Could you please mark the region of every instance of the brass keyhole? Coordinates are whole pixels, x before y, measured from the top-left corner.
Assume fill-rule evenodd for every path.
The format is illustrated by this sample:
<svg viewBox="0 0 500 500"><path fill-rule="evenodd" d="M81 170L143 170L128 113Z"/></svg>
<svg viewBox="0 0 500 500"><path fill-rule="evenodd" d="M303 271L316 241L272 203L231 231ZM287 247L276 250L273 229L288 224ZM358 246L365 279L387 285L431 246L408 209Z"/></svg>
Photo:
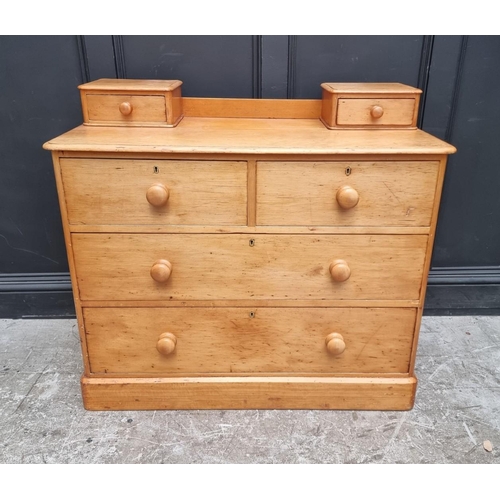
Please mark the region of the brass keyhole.
<svg viewBox="0 0 500 500"><path fill-rule="evenodd" d="M158 174L159 172L159 168L158 166L154 166L154 174Z"/></svg>
<svg viewBox="0 0 500 500"><path fill-rule="evenodd" d="M249 241L249 245L250 247L254 247L255 245L255 239L250 239Z"/></svg>
<svg viewBox="0 0 500 500"><path fill-rule="evenodd" d="M351 167L347 167L345 170L345 175L347 176L351 175L352 170Z"/></svg>
<svg viewBox="0 0 500 500"><path fill-rule="evenodd" d="M253 311L252 311L249 313L249 317L252 318L256 317L255 316L255 312Z"/></svg>

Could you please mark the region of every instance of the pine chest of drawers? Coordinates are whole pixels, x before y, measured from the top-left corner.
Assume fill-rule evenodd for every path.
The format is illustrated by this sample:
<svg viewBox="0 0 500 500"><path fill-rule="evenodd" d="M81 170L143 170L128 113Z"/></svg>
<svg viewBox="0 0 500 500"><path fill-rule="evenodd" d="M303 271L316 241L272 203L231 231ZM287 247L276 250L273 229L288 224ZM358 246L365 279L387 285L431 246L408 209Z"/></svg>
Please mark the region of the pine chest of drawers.
<svg viewBox="0 0 500 500"><path fill-rule="evenodd" d="M103 80L80 86L86 123L43 145L52 152L84 360L82 393L87 410L244 408L411 409L416 394L415 355L447 156L456 149L415 127L419 90L397 84L356 85L324 84L323 100L194 99L180 97L181 81Z"/></svg>

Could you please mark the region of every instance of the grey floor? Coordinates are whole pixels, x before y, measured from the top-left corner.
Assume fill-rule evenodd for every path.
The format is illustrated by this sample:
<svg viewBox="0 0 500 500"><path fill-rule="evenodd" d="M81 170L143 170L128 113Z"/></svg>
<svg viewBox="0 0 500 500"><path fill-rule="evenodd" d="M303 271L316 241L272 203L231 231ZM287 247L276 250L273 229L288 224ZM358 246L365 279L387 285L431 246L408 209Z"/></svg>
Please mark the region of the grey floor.
<svg viewBox="0 0 500 500"><path fill-rule="evenodd" d="M475 317L424 317L417 361L419 384L414 410L406 412L318 411L205 411L89 412L82 408L79 380L82 369L75 320L0 320L0 463L496 463L500 463L500 317ZM484 441L492 442L493 452L487 452L483 446Z"/></svg>

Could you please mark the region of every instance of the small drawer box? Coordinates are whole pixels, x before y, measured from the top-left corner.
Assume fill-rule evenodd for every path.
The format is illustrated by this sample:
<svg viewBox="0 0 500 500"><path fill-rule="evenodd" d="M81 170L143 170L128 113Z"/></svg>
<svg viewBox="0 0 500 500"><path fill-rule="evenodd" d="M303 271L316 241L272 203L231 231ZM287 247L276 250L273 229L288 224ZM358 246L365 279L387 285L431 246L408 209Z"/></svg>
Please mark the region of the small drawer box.
<svg viewBox="0 0 500 500"><path fill-rule="evenodd" d="M398 83L322 83L322 105L321 120L328 129L351 128L376 128L385 129L398 128L415 129L421 91L422 90Z"/></svg>
<svg viewBox="0 0 500 500"><path fill-rule="evenodd" d="M120 79L103 79L84 84L79 86L81 96L84 125L110 126L175 127L183 117L181 90L182 81L176 80L150 80L146 83L142 80Z"/></svg>

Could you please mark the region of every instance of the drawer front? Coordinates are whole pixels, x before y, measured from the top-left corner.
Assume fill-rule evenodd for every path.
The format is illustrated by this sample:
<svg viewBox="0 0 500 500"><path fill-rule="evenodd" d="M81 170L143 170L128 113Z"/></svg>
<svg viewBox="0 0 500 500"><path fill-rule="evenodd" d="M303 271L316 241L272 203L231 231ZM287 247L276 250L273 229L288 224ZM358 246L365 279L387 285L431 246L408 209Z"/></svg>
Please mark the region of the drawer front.
<svg viewBox="0 0 500 500"><path fill-rule="evenodd" d="M148 308L86 308L84 314L91 371L95 374L182 374L287 373L408 373L416 314L416 309L280 308ZM159 336L167 331L175 336L168 350L175 348L172 352L161 354L157 348ZM326 338L331 332L340 334L338 350L327 351Z"/></svg>
<svg viewBox="0 0 500 500"><path fill-rule="evenodd" d="M72 238L78 284L82 300L208 300L255 299L419 299L420 290L427 240L427 235L257 235L147 234L75 234Z"/></svg>
<svg viewBox="0 0 500 500"><path fill-rule="evenodd" d="M67 159L60 160L69 224L103 225L138 224L223 225L247 225L247 162L211 161L95 159Z"/></svg>
<svg viewBox="0 0 500 500"><path fill-rule="evenodd" d="M411 98L405 99L388 99L366 98L362 99L354 98L342 98L338 100L337 115L337 124L347 126L383 126L387 127L392 126L410 126L414 123L416 100Z"/></svg>
<svg viewBox="0 0 500 500"><path fill-rule="evenodd" d="M165 97L160 95L156 96L146 95L94 94L87 94L86 97L88 117L89 122L115 122L119 124L140 122L145 123L166 122L167 120Z"/></svg>
<svg viewBox="0 0 500 500"><path fill-rule="evenodd" d="M439 166L438 162L410 161L406 162L259 162L257 166L257 224L265 226L271 225L340 226L430 226Z"/></svg>

